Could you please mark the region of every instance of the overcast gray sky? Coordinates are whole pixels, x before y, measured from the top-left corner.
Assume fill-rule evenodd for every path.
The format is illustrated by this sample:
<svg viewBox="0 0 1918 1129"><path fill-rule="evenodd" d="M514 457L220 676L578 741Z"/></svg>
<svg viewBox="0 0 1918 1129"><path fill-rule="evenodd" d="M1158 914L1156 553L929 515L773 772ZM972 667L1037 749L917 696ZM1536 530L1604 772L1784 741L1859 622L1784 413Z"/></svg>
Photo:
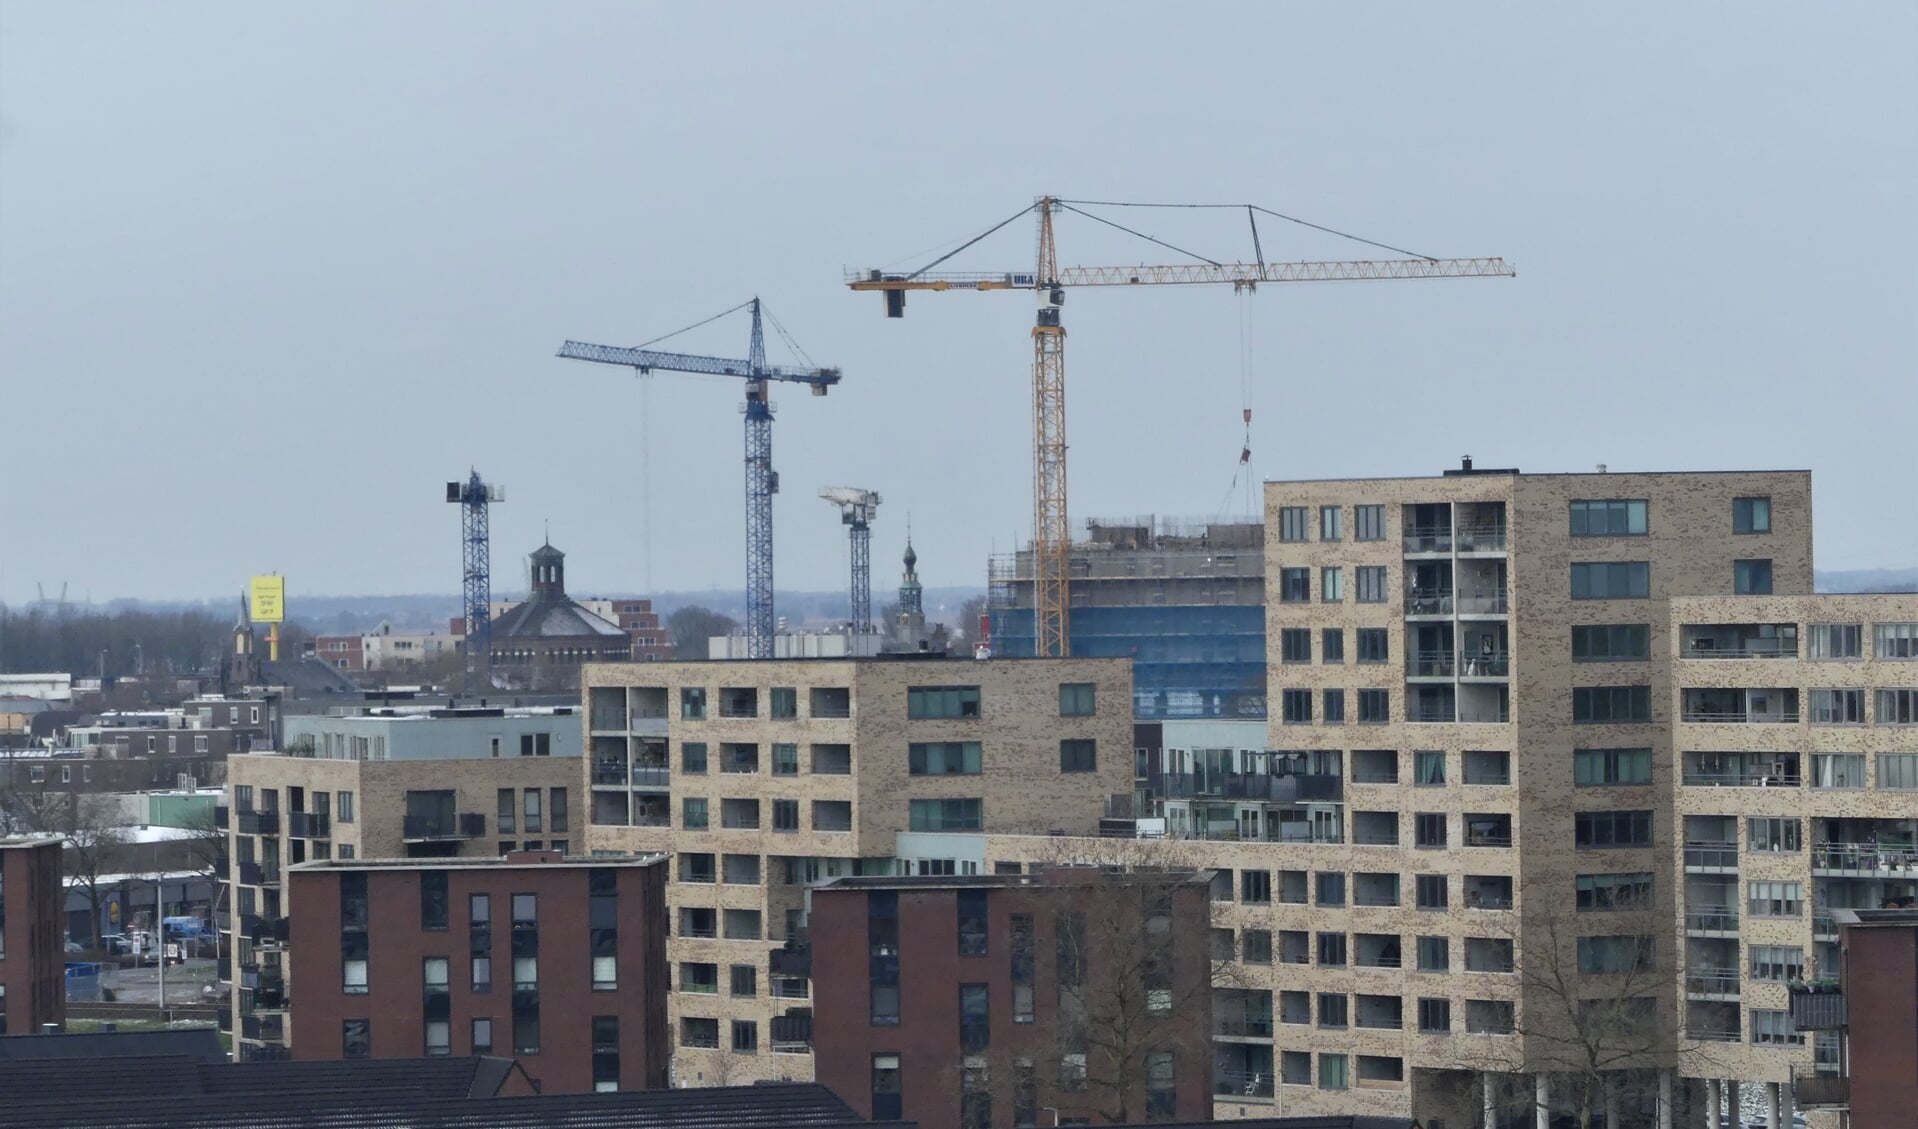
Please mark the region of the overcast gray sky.
<svg viewBox="0 0 1918 1129"><path fill-rule="evenodd" d="M1812 467L1820 567L1918 563L1918 328L1916 7L1907 3L1627 5L327 3L8 4L0 7L0 354L9 454L0 500L0 600L30 600L36 580L98 598L221 595L265 569L286 573L294 613L300 593L458 591L458 517L442 486L474 465L510 492L494 515L496 586L515 587L547 521L576 591L738 586L744 566L739 387L728 379L656 376L651 389L651 574L642 526L642 395L630 371L555 359L563 338L636 344L758 294L813 357L846 373L830 398L776 391L778 585L825 590L844 582L844 532L817 489L844 483L880 490L877 588L891 586L908 511L927 584L983 583L984 557L1030 534L1029 294L915 294L902 321L842 286L841 268L918 263L1046 193L1100 200L1253 202L1431 255L1505 255L1518 279L1271 287L1243 302L1226 289L1073 292L1067 304L1072 513L1208 515L1246 505L1233 482L1248 384L1255 474L1263 478L1435 473L1461 456L1532 470ZM1112 217L1220 259L1250 250L1242 214L1126 212ZM1068 215L1057 240L1065 264L1160 262L1175 256ZM1366 258L1367 248L1271 223L1262 229L1266 257ZM950 265L1027 269L1033 231L1024 220ZM741 355L747 330L739 316L673 341L676 348Z"/></svg>

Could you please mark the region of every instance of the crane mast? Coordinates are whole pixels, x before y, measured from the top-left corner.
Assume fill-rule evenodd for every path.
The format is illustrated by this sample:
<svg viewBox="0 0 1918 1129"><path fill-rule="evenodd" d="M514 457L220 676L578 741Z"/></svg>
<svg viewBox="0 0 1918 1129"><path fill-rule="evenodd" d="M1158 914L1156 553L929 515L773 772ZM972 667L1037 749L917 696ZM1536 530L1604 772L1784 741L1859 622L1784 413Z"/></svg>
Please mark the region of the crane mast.
<svg viewBox="0 0 1918 1129"><path fill-rule="evenodd" d="M849 633L855 636L872 635L870 584L870 523L882 499L876 492L850 487L829 487L818 492L821 498L839 507L842 521L848 528L850 560L849 607Z"/></svg>
<svg viewBox="0 0 1918 1129"><path fill-rule="evenodd" d="M445 500L462 506L462 553L465 669L467 693L490 686L490 503L504 500L504 489L494 484L486 484L474 469L465 482L447 482Z"/></svg>
<svg viewBox="0 0 1918 1129"><path fill-rule="evenodd" d="M746 621L749 657L757 660L774 657L774 564L772 499L778 490L778 475L772 468L772 425L774 413L769 395L770 381L804 383L820 397L842 378L839 368L774 366L767 362L763 334L761 301L756 297L707 321L750 307L751 329L747 359L734 359L567 341L556 354L563 358L627 366L642 374L656 370L739 377L746 381L743 406L746 533Z"/></svg>
<svg viewBox="0 0 1918 1129"><path fill-rule="evenodd" d="M1042 195L1032 205L916 271L901 274L877 270L848 272L845 280L850 290L882 292L888 318L903 317L907 291L991 290L1034 290L1040 299L1033 336L1033 406L1034 524L1033 559L1035 655L1059 658L1070 654L1069 591L1070 524L1068 516L1064 330L1060 314L1066 286L1230 284L1237 290L1252 289L1262 282L1307 282L1512 276L1516 273L1502 258L1435 258L1401 251L1402 258L1335 261L1267 262L1260 247L1255 210L1298 224L1306 222L1252 205L1241 205L1252 222L1255 262L1222 262L1173 248L1199 261L1187 264L1059 268L1054 237L1054 215L1064 209L1119 227L1074 205L1087 203ZM1015 220L1029 210L1038 214L1036 266L1032 272L935 272L931 269ZM1170 248L1164 241L1121 226L1122 231ZM1391 250L1398 250L1339 232L1330 233Z"/></svg>

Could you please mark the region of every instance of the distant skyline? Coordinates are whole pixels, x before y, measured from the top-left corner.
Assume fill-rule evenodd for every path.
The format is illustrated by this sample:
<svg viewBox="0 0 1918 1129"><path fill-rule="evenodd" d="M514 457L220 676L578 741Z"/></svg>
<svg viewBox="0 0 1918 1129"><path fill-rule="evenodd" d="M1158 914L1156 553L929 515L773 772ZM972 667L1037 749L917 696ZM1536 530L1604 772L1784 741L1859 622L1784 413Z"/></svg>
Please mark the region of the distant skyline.
<svg viewBox="0 0 1918 1129"><path fill-rule="evenodd" d="M742 584L744 524L737 380L631 373L554 358L565 338L636 345L757 295L811 356L845 372L828 398L776 387L777 586L827 592L845 583L845 531L818 488L854 484L885 495L873 535L874 590L894 586L909 513L926 585L984 586L986 559L1031 535L1029 295L913 294L902 321L842 284L844 268L920 266L1046 192L1098 200L1254 203L1431 256L1505 256L1517 279L1070 292L1065 305L1073 516L1244 514L1261 479L1436 474L1463 456L1531 471L1811 468L1822 571L1918 565L1918 486L1910 462L1918 400L1918 88L1908 59L1918 8L1899 4L1610 7L1061 3L1035 28L1030 6L534 4L11 4L0 7L0 356L12 442L0 508L0 600L16 607L64 583L75 598L208 599L273 570L299 595L457 591L459 519L442 486L473 467L509 491L492 517L497 586L522 587L522 559L549 530L578 592L729 589ZM1243 212L1103 211L1109 218L1218 259L1252 253ZM1177 254L1070 215L1059 228L1062 264L1178 261ZM1266 259L1375 257L1385 252L1271 220L1259 228ZM1029 270L1034 232L1024 219L946 265L958 269ZM738 314L661 346L743 356L747 323Z"/></svg>

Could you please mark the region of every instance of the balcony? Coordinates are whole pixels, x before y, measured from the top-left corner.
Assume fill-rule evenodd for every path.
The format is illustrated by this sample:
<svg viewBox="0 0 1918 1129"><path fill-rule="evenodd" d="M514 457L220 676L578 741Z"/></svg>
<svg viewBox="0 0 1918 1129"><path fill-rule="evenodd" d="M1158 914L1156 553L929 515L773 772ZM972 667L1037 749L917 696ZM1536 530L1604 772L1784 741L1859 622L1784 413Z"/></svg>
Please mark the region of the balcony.
<svg viewBox="0 0 1918 1129"><path fill-rule="evenodd" d="M403 839L408 842L442 841L484 837L486 833L486 818L484 813L459 813L455 819L438 816L406 815L403 819Z"/></svg>
<svg viewBox="0 0 1918 1129"><path fill-rule="evenodd" d="M630 781L629 770L623 762L607 761L595 763L592 772L591 782L593 786L626 787Z"/></svg>
<svg viewBox="0 0 1918 1129"><path fill-rule="evenodd" d="M296 838L319 839L330 838L330 818L329 814L302 812L292 812L289 816L289 835Z"/></svg>
<svg viewBox="0 0 1918 1129"><path fill-rule="evenodd" d="M1798 1070L1794 1070L1792 1083L1796 1108L1804 1109L1822 1109L1845 1108L1849 1106L1849 1077L1840 1074Z"/></svg>
<svg viewBox="0 0 1918 1129"><path fill-rule="evenodd" d="M1411 588L1406 591L1405 615L1409 618L1451 616L1454 610L1454 596L1450 589Z"/></svg>
<svg viewBox="0 0 1918 1129"><path fill-rule="evenodd" d="M1797 689L1786 688L1740 689L1706 689L1688 688L1683 691L1682 720L1688 723L1713 724L1777 724L1796 723L1800 718Z"/></svg>
<svg viewBox="0 0 1918 1129"><path fill-rule="evenodd" d="M244 914L242 922L242 931L254 945L262 947L283 946L288 943L290 935L290 918L284 916L278 917L260 917Z"/></svg>
<svg viewBox="0 0 1918 1129"><path fill-rule="evenodd" d="M1213 1034L1215 1038L1246 1039L1266 1040L1272 1038L1273 1024L1269 1013L1259 1014L1248 1009L1242 1012L1236 1011L1230 1014L1214 1013Z"/></svg>
<svg viewBox="0 0 1918 1129"><path fill-rule="evenodd" d="M1509 594L1504 588L1496 589L1461 591L1456 596L1457 613L1461 616L1502 616L1509 613Z"/></svg>
<svg viewBox="0 0 1918 1129"><path fill-rule="evenodd" d="M1812 846L1812 867L1814 874L1887 874L1900 871L1904 876L1918 876L1918 847L1899 844L1882 845L1865 843L1821 842Z"/></svg>
<svg viewBox="0 0 1918 1129"><path fill-rule="evenodd" d="M239 884L249 886L259 886L264 885L264 870L262 864L255 862L241 862L238 867Z"/></svg>
<svg viewBox="0 0 1918 1129"><path fill-rule="evenodd" d="M1825 912L1814 912L1812 919L1812 932L1815 940L1837 942L1840 937L1840 931L1832 915Z"/></svg>
<svg viewBox="0 0 1918 1129"><path fill-rule="evenodd" d="M1687 908L1685 912L1685 929L1688 934L1720 934L1737 935L1739 927L1739 916L1737 910L1730 906L1701 906Z"/></svg>
<svg viewBox="0 0 1918 1129"><path fill-rule="evenodd" d="M1700 966L1687 969L1685 976L1685 989L1688 995L1715 997L1740 995L1740 974L1737 968L1720 968Z"/></svg>
<svg viewBox="0 0 1918 1129"><path fill-rule="evenodd" d="M1245 1099L1261 1099L1270 1100L1273 1096L1274 1079L1270 1072L1215 1069L1214 1095L1234 1100Z"/></svg>
<svg viewBox="0 0 1918 1129"><path fill-rule="evenodd" d="M1799 654L1796 624L1741 624L1737 625L1685 625L1681 627L1680 657L1688 660L1796 658Z"/></svg>
<svg viewBox="0 0 1918 1129"><path fill-rule="evenodd" d="M1507 529L1502 521L1468 521L1461 519L1455 532L1456 549L1460 554L1479 553L1503 553L1507 551L1508 541Z"/></svg>
<svg viewBox="0 0 1918 1129"><path fill-rule="evenodd" d="M1813 984L1793 984L1789 990L1790 1012L1794 1028L1799 1031L1833 1030L1846 1027L1848 1022L1846 999L1834 982Z"/></svg>
<svg viewBox="0 0 1918 1129"><path fill-rule="evenodd" d="M241 1037L248 1040L272 1043L283 1043L285 1034L284 1017L278 1014L260 1016L241 1016Z"/></svg>
<svg viewBox="0 0 1918 1129"><path fill-rule="evenodd" d="M810 978L811 957L810 946L803 943L788 942L784 947L770 951L769 957L769 971L774 976L805 978Z"/></svg>
<svg viewBox="0 0 1918 1129"><path fill-rule="evenodd" d="M1155 796L1165 799L1236 799L1270 803L1343 802L1343 777L1327 774L1209 773L1205 774L1171 773L1150 778Z"/></svg>
<svg viewBox="0 0 1918 1129"><path fill-rule="evenodd" d="M1803 784L1799 754L1717 753L1685 753L1683 760L1683 785L1694 787L1798 787Z"/></svg>
<svg viewBox="0 0 1918 1129"><path fill-rule="evenodd" d="M237 833L252 835L278 835L280 828L279 812L275 811L271 812L255 811L243 811L238 814L237 823Z"/></svg>
<svg viewBox="0 0 1918 1129"><path fill-rule="evenodd" d="M848 719L851 715L851 697L849 688L822 688L812 688L809 695L809 716L814 719Z"/></svg>
<svg viewBox="0 0 1918 1129"><path fill-rule="evenodd" d="M1688 840L1684 848L1684 864L1687 869L1710 871L1736 870L1738 866L1738 844L1734 841Z"/></svg>
<svg viewBox="0 0 1918 1129"><path fill-rule="evenodd" d="M1406 658L1406 677L1411 678L1455 678L1457 665L1455 657L1449 650L1411 652Z"/></svg>

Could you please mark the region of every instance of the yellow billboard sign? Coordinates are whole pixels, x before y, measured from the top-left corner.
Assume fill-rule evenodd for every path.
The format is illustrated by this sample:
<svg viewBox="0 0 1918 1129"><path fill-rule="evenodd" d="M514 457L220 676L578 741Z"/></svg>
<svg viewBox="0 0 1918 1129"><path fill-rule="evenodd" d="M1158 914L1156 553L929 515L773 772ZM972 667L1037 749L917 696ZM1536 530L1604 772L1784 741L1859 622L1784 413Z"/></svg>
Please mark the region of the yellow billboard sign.
<svg viewBox="0 0 1918 1129"><path fill-rule="evenodd" d="M254 622L276 624L284 621L284 578L280 576L258 576L251 578L249 590L249 615Z"/></svg>

